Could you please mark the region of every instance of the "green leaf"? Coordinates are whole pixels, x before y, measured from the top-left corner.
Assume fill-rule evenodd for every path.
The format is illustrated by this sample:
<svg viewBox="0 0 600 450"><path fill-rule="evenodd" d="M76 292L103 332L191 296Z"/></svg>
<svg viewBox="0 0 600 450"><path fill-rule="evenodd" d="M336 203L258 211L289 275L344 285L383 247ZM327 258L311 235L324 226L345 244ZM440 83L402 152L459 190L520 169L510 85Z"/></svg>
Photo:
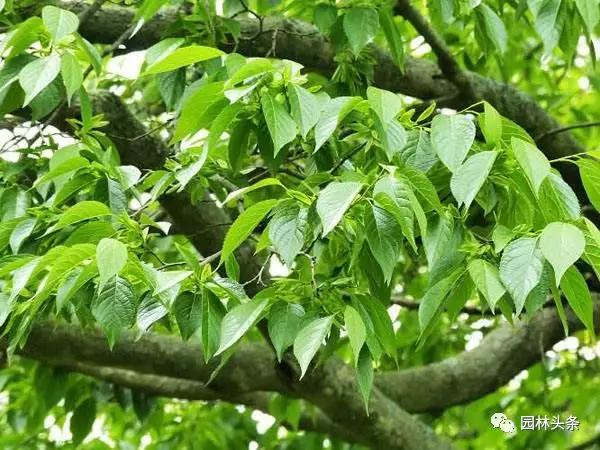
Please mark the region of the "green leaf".
<svg viewBox="0 0 600 450"><path fill-rule="evenodd" d="M76 41L79 45L79 46L83 51L87 58L89 63L90 63L98 75L102 72L102 58L95 46L85 39L78 35L76 35Z"/></svg>
<svg viewBox="0 0 600 450"><path fill-rule="evenodd" d="M138 329L142 332L146 332L153 324L167 315L168 311L160 301L148 293L141 302L138 309L136 321Z"/></svg>
<svg viewBox="0 0 600 450"><path fill-rule="evenodd" d="M111 211L105 204L95 201L82 201L73 206L63 213L56 224L47 231L51 232L59 230L73 224L92 219L111 215Z"/></svg>
<svg viewBox="0 0 600 450"><path fill-rule="evenodd" d="M265 217L273 207L277 204L278 200L273 199L261 201L255 204L250 207L237 217L227 232L222 249L221 256L221 261L223 261L233 253L251 234L256 227Z"/></svg>
<svg viewBox="0 0 600 450"><path fill-rule="evenodd" d="M479 292L483 295L492 311L494 311L496 304L505 293L506 291L500 280L499 271L497 267L488 262L481 259L475 259L469 264L468 268L470 276Z"/></svg>
<svg viewBox="0 0 600 450"><path fill-rule="evenodd" d="M559 24L558 15L562 1L563 0L543 0L533 3L538 6L534 9L535 23L535 27L544 44L545 53L550 53L557 44L559 40L561 28Z"/></svg>
<svg viewBox="0 0 600 450"><path fill-rule="evenodd" d="M583 254L586 244L585 237L582 231L574 225L560 222L554 222L547 225L542 232L539 241L541 251L543 255L553 267L555 274L556 285L558 286L563 275L569 267L575 263Z"/></svg>
<svg viewBox="0 0 600 450"><path fill-rule="evenodd" d="M256 322L269 302L269 299L264 299L259 301L255 300L237 306L228 312L223 319L221 324L220 345L214 356L219 355L237 342Z"/></svg>
<svg viewBox="0 0 600 450"><path fill-rule="evenodd" d="M368 209L366 215L365 231L368 244L372 253L383 272L385 281L388 285L391 281L393 273L401 253L401 247L402 231L399 222L404 220L403 212L404 210L398 207L397 210L399 216L397 221L395 216L387 211L385 208L390 207L389 203L381 207L374 205ZM412 210L410 216L412 221ZM381 200L378 196L376 200Z"/></svg>
<svg viewBox="0 0 600 450"><path fill-rule="evenodd" d="M492 235L492 240L494 244L494 250L496 253L500 253L512 239L514 237L515 233L509 228L500 224L494 228Z"/></svg>
<svg viewBox="0 0 600 450"><path fill-rule="evenodd" d="M205 362L208 362L217 350L220 342L221 325L225 312L223 305L217 296L208 289L202 290L202 305L201 328L200 333L203 352Z"/></svg>
<svg viewBox="0 0 600 450"><path fill-rule="evenodd" d="M477 194L485 182L490 172L498 153L494 151L486 151L477 153L470 157L453 173L450 184L451 191L458 203L459 207L464 204L467 210Z"/></svg>
<svg viewBox="0 0 600 450"><path fill-rule="evenodd" d="M288 97L290 102L291 114L301 132L302 137L305 139L310 130L315 126L319 119L321 108L318 98L312 93L300 86L290 83L288 86Z"/></svg>
<svg viewBox="0 0 600 450"><path fill-rule="evenodd" d="M484 3L481 3L476 9L481 15L483 19L483 27L488 38L492 42L498 53L503 54L506 52L507 44L507 32L503 22L494 11L494 10Z"/></svg>
<svg viewBox="0 0 600 450"><path fill-rule="evenodd" d="M263 114L271 137L273 142L274 150L275 157L283 147L295 139L297 132L296 125L294 121L283 104L278 101L269 91L261 96L261 102Z"/></svg>
<svg viewBox="0 0 600 450"><path fill-rule="evenodd" d="M173 308L178 327L182 337L185 340L189 339L201 326L202 314L202 300L200 294L188 292L185 292L177 298L173 304Z"/></svg>
<svg viewBox="0 0 600 450"><path fill-rule="evenodd" d="M70 103L71 98L75 92L77 92L81 86L83 81L83 74L78 60L69 52L64 52L61 59L61 74L67 95L67 99Z"/></svg>
<svg viewBox="0 0 600 450"><path fill-rule="evenodd" d="M518 163L523 170L533 189L534 193L538 194L541 185L544 180L550 173L550 163L543 153L534 145L520 139L512 138L511 141L512 148Z"/></svg>
<svg viewBox="0 0 600 450"><path fill-rule="evenodd" d="M388 10L381 8L379 11L379 20L394 62L400 70L403 70L404 64L404 46L401 33L396 24L393 17Z"/></svg>
<svg viewBox="0 0 600 450"><path fill-rule="evenodd" d="M432 146L430 136L427 131L420 129L414 129L408 132L406 146L401 150L400 157L402 163L424 173L428 172L435 164L438 160L437 155Z"/></svg>
<svg viewBox="0 0 600 450"><path fill-rule="evenodd" d="M359 389L364 402L367 415L369 415L369 409L368 405L373 383L374 375L372 360L369 350L365 347L363 347L358 358L356 370Z"/></svg>
<svg viewBox="0 0 600 450"><path fill-rule="evenodd" d="M569 185L558 175L551 172L542 183L540 187L538 202L540 212L546 222L569 220L577 220L581 214L581 210L577 196Z"/></svg>
<svg viewBox="0 0 600 450"><path fill-rule="evenodd" d="M589 289L583 276L575 266L571 266L566 272L561 280L560 287L566 298L569 304L577 316L591 333L594 334L594 322L593 303Z"/></svg>
<svg viewBox="0 0 600 450"><path fill-rule="evenodd" d="M330 330L333 320L333 315L321 318L315 319L302 328L295 339L293 345L293 352L300 365L301 371L301 375L300 379L304 377L310 363L319 349Z"/></svg>
<svg viewBox="0 0 600 450"><path fill-rule="evenodd" d="M266 73L274 70L274 66L271 60L264 58L249 58L236 72L232 74L230 78L226 81L225 86L226 89L230 89L239 83L248 81Z"/></svg>
<svg viewBox="0 0 600 450"><path fill-rule="evenodd" d="M355 361L355 366L358 365L360 357L361 350L366 340L366 328L358 311L350 305L345 307L344 316L345 326L353 353Z"/></svg>
<svg viewBox="0 0 600 450"><path fill-rule="evenodd" d="M77 15L69 11L49 5L44 7L42 10L42 19L45 27L50 33L55 41L57 41L76 31L79 25L79 21Z"/></svg>
<svg viewBox="0 0 600 450"><path fill-rule="evenodd" d="M536 238L524 237L511 242L507 246L503 252L500 264L500 279L514 300L517 314L520 314L524 306L527 297L533 288L539 283L542 273L544 264L543 255L538 247Z"/></svg>
<svg viewBox="0 0 600 450"><path fill-rule="evenodd" d="M594 30L600 19L599 6L596 0L575 0L576 5L579 12L586 26L587 32L589 35L593 35Z"/></svg>
<svg viewBox="0 0 600 450"><path fill-rule="evenodd" d="M175 50L181 46L185 41L183 38L169 38L161 40L146 50L145 61L148 65L152 65L163 59L170 54Z"/></svg>
<svg viewBox="0 0 600 450"><path fill-rule="evenodd" d="M420 329L419 341L422 343L431 332L437 322L443 306L444 302L458 280L462 272L462 269L458 269L429 288L419 304L418 317Z"/></svg>
<svg viewBox="0 0 600 450"><path fill-rule="evenodd" d="M212 110L220 105L220 101L225 99L223 92L223 82L211 82L202 85L186 97L184 97L181 111L172 140L175 142L180 140L193 133L197 132L202 128L206 128L222 109L218 107L218 111Z"/></svg>
<svg viewBox="0 0 600 450"><path fill-rule="evenodd" d="M316 209L323 226L323 230L322 235L325 236L335 228L338 223L342 220L343 216L362 187L362 184L358 182L331 182L319 194L316 205Z"/></svg>
<svg viewBox="0 0 600 450"><path fill-rule="evenodd" d="M433 119L431 127L431 143L439 158L452 173L461 165L474 141L476 129L473 121L463 115L451 115L451 116L440 114Z"/></svg>
<svg viewBox="0 0 600 450"><path fill-rule="evenodd" d="M441 214L443 210L443 208L435 187L426 175L420 171L411 167L404 167L401 174L401 178L407 181L419 199L421 203L427 205L427 211L432 210L432 209Z"/></svg>
<svg viewBox="0 0 600 450"><path fill-rule="evenodd" d="M264 187L273 186L278 186L283 187L282 183L276 178L265 178L253 184L253 185L238 189L229 193L223 202L223 204L227 204L236 199L250 192L260 189Z"/></svg>
<svg viewBox="0 0 600 450"><path fill-rule="evenodd" d="M133 288L128 281L115 275L113 279L106 283L92 303L92 313L107 336L111 350L123 329L132 326L135 320L136 298Z"/></svg>
<svg viewBox="0 0 600 450"><path fill-rule="evenodd" d="M276 351L278 360L281 361L284 353L293 343L297 335L300 328L301 322L305 312L301 305L293 303L283 302L277 302L271 309L268 321L268 330L270 338Z"/></svg>
<svg viewBox="0 0 600 450"><path fill-rule="evenodd" d="M21 71L19 75L19 82L25 94L23 106L30 104L33 99L57 77L60 71L61 61L59 55L53 54L52 55L34 60L25 66Z"/></svg>
<svg viewBox="0 0 600 450"><path fill-rule="evenodd" d="M386 354L395 359L396 357L396 340L392 322L386 309L380 301L371 297L360 297L360 305L365 311L368 317L368 320L372 326L374 333L384 350ZM361 316L366 327L370 327L361 312ZM360 308L356 308L360 313Z"/></svg>
<svg viewBox="0 0 600 450"><path fill-rule="evenodd" d="M33 218L29 218L19 222L10 235L9 243L13 254L17 254L23 242L30 236L34 229L37 223L37 219Z"/></svg>
<svg viewBox="0 0 600 450"><path fill-rule="evenodd" d="M156 62L146 69L143 75L150 75L170 71L214 58L224 55L222 51L215 48L196 45L192 45L186 47L178 48L171 52L170 54Z"/></svg>
<svg viewBox="0 0 600 450"><path fill-rule="evenodd" d="M165 292L178 285L194 273L190 271L154 271L153 275L154 291L154 295L159 295Z"/></svg>
<svg viewBox="0 0 600 450"><path fill-rule="evenodd" d="M590 201L596 210L600 212L600 162L589 159L585 159L581 158L577 163L582 181L585 189Z"/></svg>
<svg viewBox="0 0 600 450"><path fill-rule="evenodd" d="M314 13L314 23L321 33L326 34L330 32L331 28L337 19L337 9L335 6L323 3L321 3L315 6Z"/></svg>
<svg viewBox="0 0 600 450"><path fill-rule="evenodd" d="M401 227L402 233L407 239L414 250L416 251L416 245L414 235L414 213L413 211L414 201L411 201L412 190L408 183L401 177L396 178L390 175L382 178L376 183L373 190L373 194L375 201L387 211L394 216Z"/></svg>
<svg viewBox="0 0 600 450"><path fill-rule="evenodd" d="M127 263L128 255L127 247L124 244L117 240L109 238L103 238L98 244L96 250L96 260L100 277L99 286L102 287L105 282L117 275L121 272Z"/></svg>
<svg viewBox="0 0 600 450"><path fill-rule="evenodd" d="M384 125L395 119L402 109L402 102L399 96L394 93L371 86L367 88L367 97L371 108L376 114Z"/></svg>
<svg viewBox="0 0 600 450"><path fill-rule="evenodd" d="M298 205L295 201L291 200L282 203L276 208L274 212L268 228L269 239L276 251L281 257L287 267L291 267L297 255L304 245L307 228L308 208Z"/></svg>
<svg viewBox="0 0 600 450"><path fill-rule="evenodd" d="M96 402L93 397L89 397L81 402L74 410L70 420L70 429L72 436L72 440L75 445L80 444L92 430L93 424L96 418Z"/></svg>
<svg viewBox="0 0 600 450"><path fill-rule="evenodd" d="M363 48L374 39L379 29L379 16L376 9L368 8L352 8L343 16L343 28L349 43L351 49L355 56L358 56Z"/></svg>
<svg viewBox="0 0 600 450"><path fill-rule="evenodd" d="M342 121L355 107L361 100L359 97L345 97L338 97L327 101L320 113L319 119L315 127L315 147L314 152L320 149L323 144L328 140Z"/></svg>
<svg viewBox="0 0 600 450"><path fill-rule="evenodd" d="M479 116L479 122L486 141L489 144L496 144L500 142L502 138L503 123L502 118L496 109L492 105L487 102L484 102L484 113Z"/></svg>

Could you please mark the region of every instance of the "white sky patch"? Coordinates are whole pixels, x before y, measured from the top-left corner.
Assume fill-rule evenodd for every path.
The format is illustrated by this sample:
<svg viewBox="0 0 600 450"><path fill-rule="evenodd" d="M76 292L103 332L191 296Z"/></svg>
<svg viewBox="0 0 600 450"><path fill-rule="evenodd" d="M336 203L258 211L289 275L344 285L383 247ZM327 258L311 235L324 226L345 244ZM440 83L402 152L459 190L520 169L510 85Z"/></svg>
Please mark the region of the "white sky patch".
<svg viewBox="0 0 600 450"><path fill-rule="evenodd" d="M578 337L570 336L556 343L552 348L554 351L559 352L563 351L576 352L579 347L579 342Z"/></svg>
<svg viewBox="0 0 600 450"><path fill-rule="evenodd" d="M274 277L286 277L289 275L290 271L281 261L277 255L273 254L270 260L269 273Z"/></svg>
<svg viewBox="0 0 600 450"><path fill-rule="evenodd" d="M512 391L517 390L520 388L523 381L528 378L528 372L527 370L523 370L509 381L508 385L508 389Z"/></svg>
<svg viewBox="0 0 600 450"><path fill-rule="evenodd" d="M136 51L125 54L127 55L121 55L111 58L107 64L106 70L108 74L118 76L126 79L133 80L138 79L141 72L142 65L143 65L146 52L144 51Z"/></svg>
<svg viewBox="0 0 600 450"><path fill-rule="evenodd" d="M467 341L465 345L465 350L468 351L472 350L480 345L483 339L483 334L481 331L477 330L472 333L468 334L465 336L465 340Z"/></svg>

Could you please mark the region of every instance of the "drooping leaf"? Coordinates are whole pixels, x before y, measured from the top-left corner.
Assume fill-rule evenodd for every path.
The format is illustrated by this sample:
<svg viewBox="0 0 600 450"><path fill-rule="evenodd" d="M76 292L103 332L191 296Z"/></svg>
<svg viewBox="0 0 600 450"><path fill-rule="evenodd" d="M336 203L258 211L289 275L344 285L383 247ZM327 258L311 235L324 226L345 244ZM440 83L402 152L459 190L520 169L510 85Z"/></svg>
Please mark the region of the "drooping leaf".
<svg viewBox="0 0 600 450"><path fill-rule="evenodd" d="M302 137L305 138L311 129L315 126L319 119L321 108L318 98L312 93L300 86L291 83L288 87L288 94L291 110L291 114L301 132Z"/></svg>
<svg viewBox="0 0 600 450"><path fill-rule="evenodd" d="M277 98L268 92L261 96L261 102L263 114L270 134L273 142L274 150L275 157L283 147L295 139L297 133L296 124L283 104L279 102Z"/></svg>
<svg viewBox="0 0 600 450"><path fill-rule="evenodd" d="M286 266L291 267L297 255L303 247L307 230L308 208L298 205L294 200L281 203L275 210L272 218L269 224L269 239L275 249L282 259Z"/></svg>
<svg viewBox="0 0 600 450"><path fill-rule="evenodd" d="M111 215L110 209L105 204L95 201L82 201L71 207L61 215L58 221L49 231L56 231L77 223L87 220Z"/></svg>
<svg viewBox="0 0 600 450"><path fill-rule="evenodd" d="M382 124L386 125L396 117L402 109L402 102L400 98L397 94L371 86L367 88L367 96L370 107L376 114L380 120Z"/></svg>
<svg viewBox="0 0 600 450"><path fill-rule="evenodd" d="M274 200L265 200L254 204L237 217L227 232L223 245L221 253L221 260L223 261L231 255L250 235L256 227L265 217L278 201Z"/></svg>
<svg viewBox="0 0 600 450"><path fill-rule="evenodd" d="M507 33L505 25L499 16L489 6L482 2L476 9L481 15L483 26L487 37L493 44L499 54L505 54L507 47Z"/></svg>
<svg viewBox="0 0 600 450"><path fill-rule="evenodd" d="M301 371L301 378L303 378L307 370L310 363L321 346L331 327L333 316L328 316L321 318L315 319L303 327L299 332L293 343L293 352L300 365Z"/></svg>
<svg viewBox="0 0 600 450"><path fill-rule="evenodd" d="M316 209L323 225L323 236L331 232L340 221L356 196L362 188L362 184L357 182L332 182L319 193L316 205Z"/></svg>
<svg viewBox="0 0 600 450"><path fill-rule="evenodd" d="M593 206L600 212L600 162L594 161L590 159L580 159L577 163L579 167L581 178L587 194Z"/></svg>
<svg viewBox="0 0 600 450"><path fill-rule="evenodd" d="M544 154L534 145L520 139L512 138L511 141L512 148L518 163L519 163L531 185L534 193L538 193L542 182L550 173L550 165Z"/></svg>
<svg viewBox="0 0 600 450"><path fill-rule="evenodd" d="M277 302L271 309L269 314L268 327L269 335L276 351L278 360L281 361L284 353L293 343L300 328L302 318L305 312L301 305L293 303L283 302Z"/></svg>
<svg viewBox="0 0 600 450"><path fill-rule="evenodd" d="M135 320L136 304L136 298L133 287L128 281L118 276L115 276L105 284L92 303L92 313L105 333L111 348L113 347L122 331L126 328L132 326Z"/></svg>
<svg viewBox="0 0 600 450"><path fill-rule="evenodd" d="M201 326L202 314L202 302L201 295L196 293L186 292L177 298L173 304L173 308L178 327L182 337L185 340L189 339Z"/></svg>
<svg viewBox="0 0 600 450"><path fill-rule="evenodd" d="M550 53L557 44L560 36L560 31L558 20L558 15L562 1L563 0L542 0L531 4L536 5L534 12L535 20L535 27L544 44L545 53Z"/></svg>
<svg viewBox="0 0 600 450"><path fill-rule="evenodd" d="M100 288L107 281L120 273L127 263L128 255L127 247L117 239L105 238L98 243L96 251L96 260L100 277Z"/></svg>
<svg viewBox="0 0 600 450"><path fill-rule="evenodd" d="M414 249L416 250L416 245L414 235L414 215L413 202L411 202L411 189L404 179L400 177L387 176L380 179L375 185L373 191L374 198L377 203L388 212L394 216L399 224L403 234ZM396 230L390 230L391 233L396 233ZM399 250L394 251L397 254Z"/></svg>
<svg viewBox="0 0 600 450"><path fill-rule="evenodd" d="M586 26L587 31L589 35L593 34L594 29L600 20L600 14L598 5L596 1L592 0L575 0L576 5L579 12Z"/></svg>
<svg viewBox="0 0 600 450"><path fill-rule="evenodd" d="M479 120L481 128L487 143L491 144L495 144L501 141L503 128L502 118L495 108L489 102L484 102L484 113L479 116Z"/></svg>
<svg viewBox="0 0 600 450"><path fill-rule="evenodd" d="M486 261L481 259L475 259L469 264L468 268L470 276L478 290L484 297L493 312L497 303L506 291L500 280L499 272L497 267Z"/></svg>
<svg viewBox="0 0 600 450"><path fill-rule="evenodd" d="M421 300L419 304L418 317L420 329L419 341L423 342L428 336L436 324L447 296L456 283L462 271L460 269L454 271L448 276L442 279L428 289L425 295Z"/></svg>
<svg viewBox="0 0 600 450"><path fill-rule="evenodd" d="M366 329L361 317L357 310L351 306L347 305L344 311L344 318L345 326L353 353L354 356L355 366L359 363L360 353L363 346L366 340Z"/></svg>
<svg viewBox="0 0 600 450"><path fill-rule="evenodd" d="M385 36L391 54L395 63L400 70L403 70L404 66L404 46L401 33L392 16L389 11L382 8L379 11L379 18L380 24Z"/></svg>
<svg viewBox="0 0 600 450"><path fill-rule="evenodd" d="M433 119L431 127L431 143L439 158L451 172L456 171L465 158L474 141L476 129L473 121L463 115L453 115L449 116L440 114Z"/></svg>
<svg viewBox="0 0 600 450"><path fill-rule="evenodd" d="M202 307L201 328L200 333L203 352L205 362L208 362L218 349L220 341L221 329L221 325L225 312L223 305L217 296L207 288L202 291Z"/></svg>
<svg viewBox="0 0 600 450"><path fill-rule="evenodd" d="M395 268L400 255L401 248L402 230L399 223L394 215L390 213L383 207L375 205L367 210L365 229L367 240L372 253L383 272L386 283L390 283ZM398 211L403 211L399 207Z"/></svg>
<svg viewBox="0 0 600 450"><path fill-rule="evenodd" d="M369 415L369 401L373 383L374 375L372 360L371 355L367 347L363 347L358 358L356 370L359 389L364 402L367 415Z"/></svg>
<svg viewBox="0 0 600 450"><path fill-rule="evenodd" d="M527 297L531 291L539 282L542 275L544 260L536 238L524 237L513 241L507 245L503 252L500 264L499 272L501 281L513 299L515 304L517 315L521 312Z"/></svg>
<svg viewBox="0 0 600 450"><path fill-rule="evenodd" d="M254 325L261 315L265 308L269 304L269 299L264 299L259 301L257 300L248 302L237 306L228 312L223 319L221 324L220 343L215 355L216 356L222 353L233 345Z"/></svg>
<svg viewBox="0 0 600 450"><path fill-rule="evenodd" d="M565 273L561 280L560 287L573 311L586 327L589 330L593 333L595 329L594 324L593 302L586 282L583 276L575 266L571 266Z"/></svg>
<svg viewBox="0 0 600 450"><path fill-rule="evenodd" d="M29 218L19 222L14 229L10 235L9 243L11 249L14 254L18 253L21 246L26 239L30 236L34 229L37 223L37 219L33 218Z"/></svg>
<svg viewBox="0 0 600 450"><path fill-rule="evenodd" d="M539 243L541 252L554 269L556 284L558 286L563 275L569 267L575 263L583 254L586 244L585 237L582 231L574 225L561 222L554 222L547 225L541 233Z"/></svg>
<svg viewBox="0 0 600 450"><path fill-rule="evenodd" d="M485 182L490 172L498 153L494 151L485 151L476 154L470 157L453 173L450 184L452 193L460 206L462 203L468 209L477 194Z"/></svg>
<svg viewBox="0 0 600 450"><path fill-rule="evenodd" d="M82 84L83 80L83 73L77 60L70 52L65 52L61 58L61 69L60 71L67 95L67 99L70 100L74 93L78 91Z"/></svg>
<svg viewBox="0 0 600 450"><path fill-rule="evenodd" d="M82 442L91 431L94 422L96 418L96 402L93 397L89 397L82 401L74 410L70 420L70 430L73 437L73 443L77 445Z"/></svg>

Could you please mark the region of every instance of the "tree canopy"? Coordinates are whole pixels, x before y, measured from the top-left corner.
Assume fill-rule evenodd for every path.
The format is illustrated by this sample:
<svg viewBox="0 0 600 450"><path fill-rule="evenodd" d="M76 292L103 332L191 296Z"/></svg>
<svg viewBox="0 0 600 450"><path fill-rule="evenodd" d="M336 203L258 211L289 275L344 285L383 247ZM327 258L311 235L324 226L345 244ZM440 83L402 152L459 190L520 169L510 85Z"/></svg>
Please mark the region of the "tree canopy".
<svg viewBox="0 0 600 450"><path fill-rule="evenodd" d="M600 444L599 310L600 296L600 134L597 60L600 0L374 0L0 0L0 423L1 448L292 449L581 449ZM563 426L526 431L520 421L528 416L563 419ZM516 430L492 425L489 417L501 413L516 423ZM564 427L566 418L577 418L577 428Z"/></svg>

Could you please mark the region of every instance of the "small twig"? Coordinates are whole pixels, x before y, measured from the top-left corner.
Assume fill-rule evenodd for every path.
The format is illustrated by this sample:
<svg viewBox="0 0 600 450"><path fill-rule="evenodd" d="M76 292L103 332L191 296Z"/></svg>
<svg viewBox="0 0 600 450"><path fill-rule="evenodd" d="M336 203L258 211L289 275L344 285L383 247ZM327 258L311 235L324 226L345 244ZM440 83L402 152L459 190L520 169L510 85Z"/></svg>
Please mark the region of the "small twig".
<svg viewBox="0 0 600 450"><path fill-rule="evenodd" d="M146 132L139 135L133 137L129 137L110 134L106 134L111 138L130 142L134 142L138 140L142 139L159 131L169 125L174 119L169 119L164 123Z"/></svg>
<svg viewBox="0 0 600 450"><path fill-rule="evenodd" d="M335 174L336 171L347 161L353 157L362 149L366 146L367 142L366 141L358 145L353 149L336 164L329 172L331 174Z"/></svg>
<svg viewBox="0 0 600 450"><path fill-rule="evenodd" d="M595 126L600 126L600 121L590 121L592 122L587 122L560 127L550 130L536 137L534 141L538 142L550 136L571 130L575 129L597 127Z"/></svg>
<svg viewBox="0 0 600 450"><path fill-rule="evenodd" d="M107 0L95 0L93 4L92 4L78 15L79 23L79 27L83 24L95 14L102 6L105 2Z"/></svg>

